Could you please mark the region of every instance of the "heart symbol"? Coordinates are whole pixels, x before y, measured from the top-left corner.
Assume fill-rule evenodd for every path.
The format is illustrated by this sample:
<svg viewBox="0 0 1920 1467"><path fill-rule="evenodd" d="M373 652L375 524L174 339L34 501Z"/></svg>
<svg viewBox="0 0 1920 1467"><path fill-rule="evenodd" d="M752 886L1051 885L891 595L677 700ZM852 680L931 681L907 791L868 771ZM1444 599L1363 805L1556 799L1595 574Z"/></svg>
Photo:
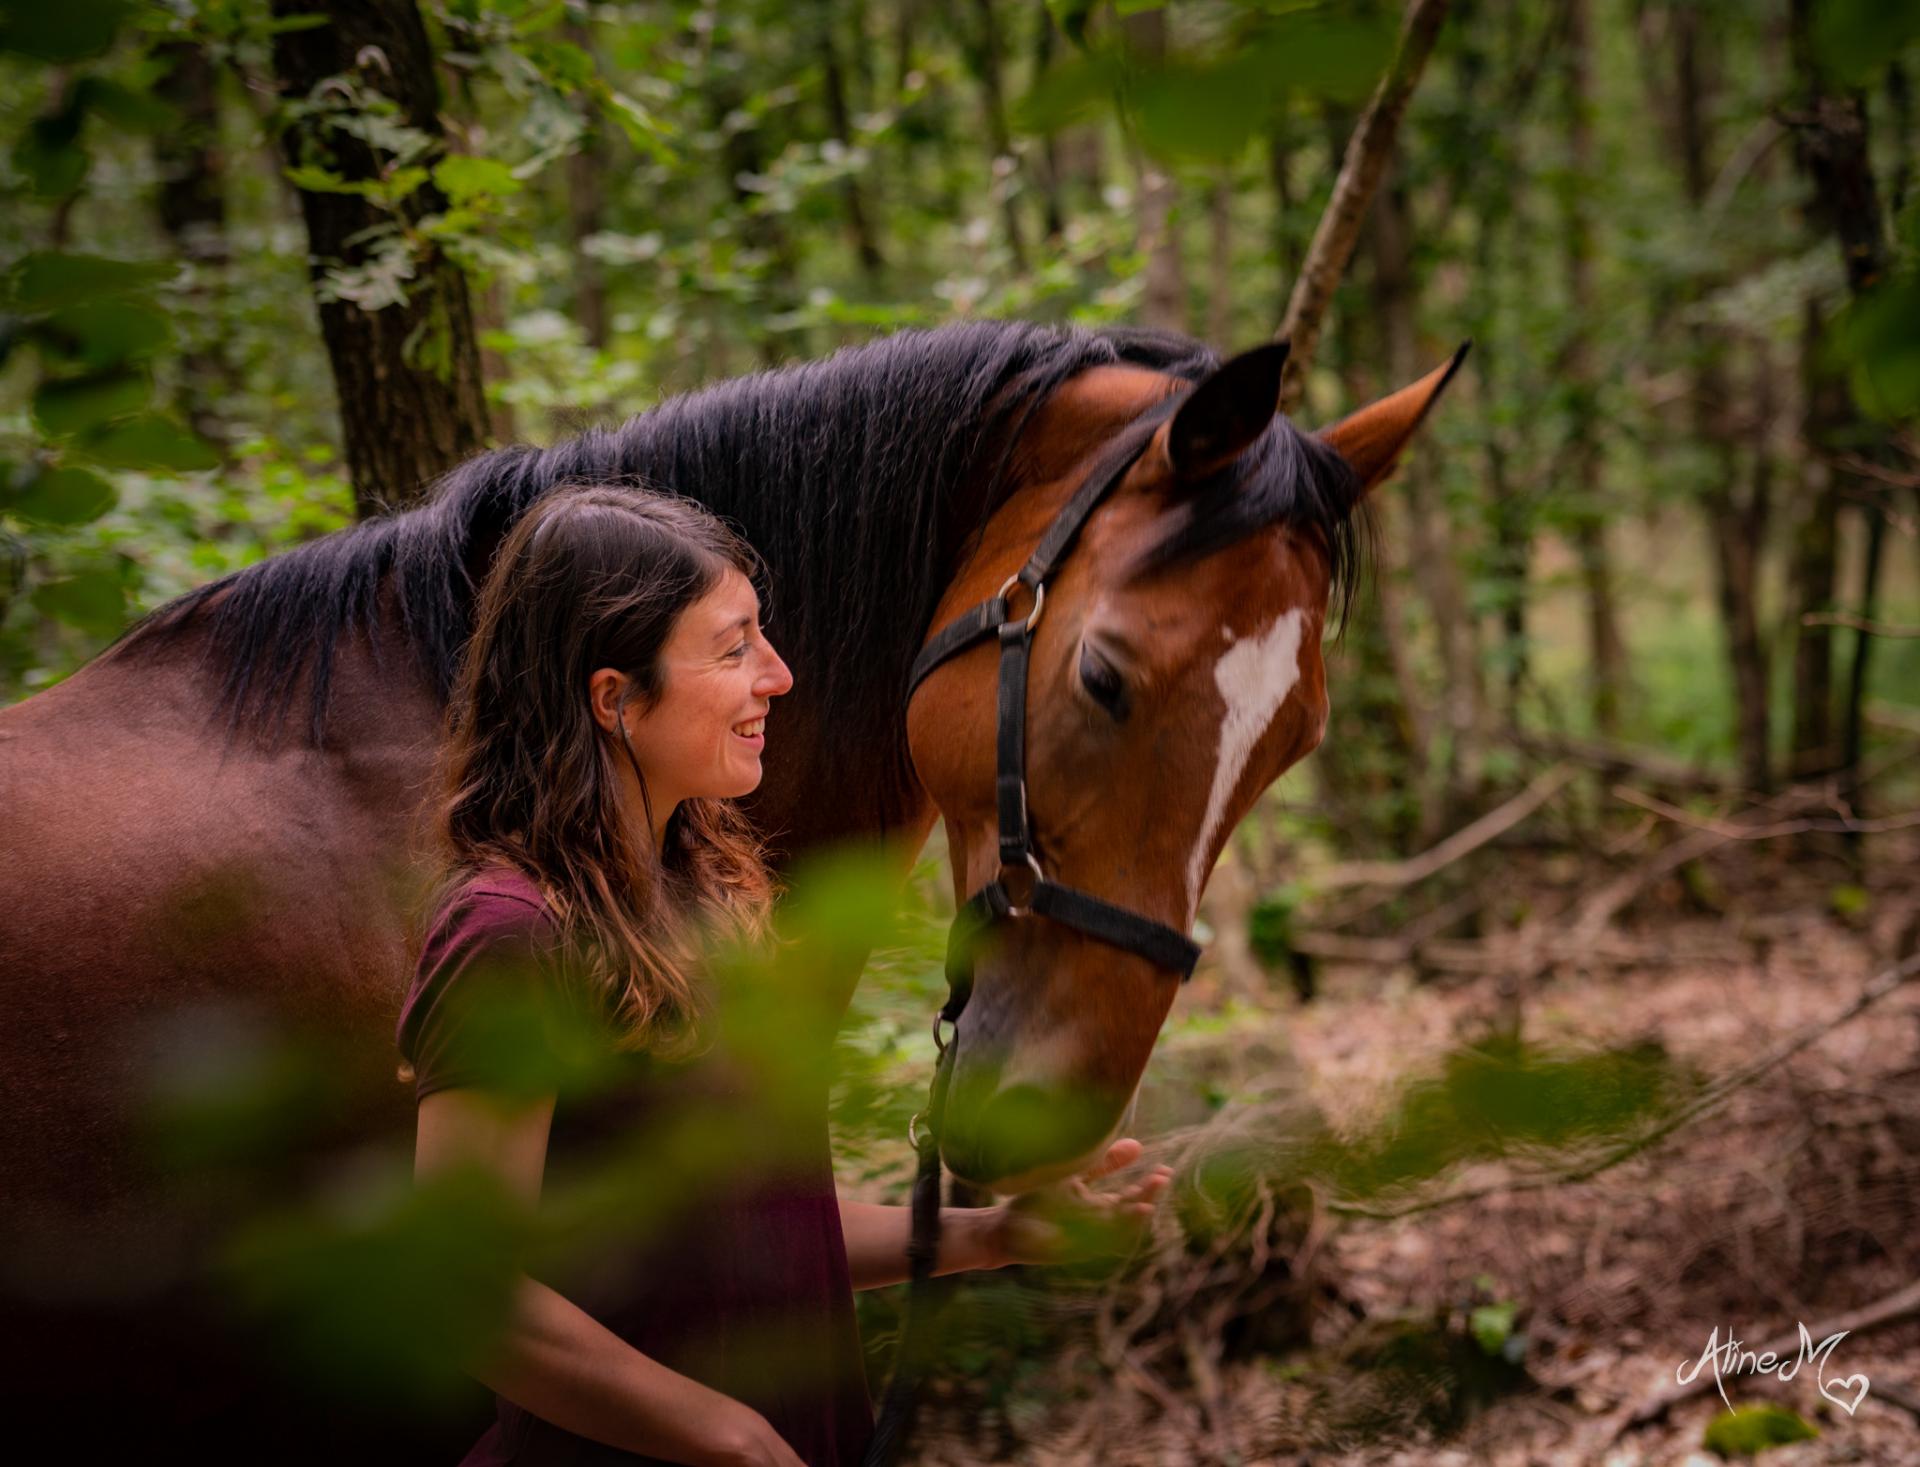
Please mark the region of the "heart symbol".
<svg viewBox="0 0 1920 1467"><path fill-rule="evenodd" d="M1852 1415L1867 1395L1869 1387L1868 1377L1863 1373L1856 1373L1831 1383L1821 1380L1820 1389L1823 1396ZM1845 1398L1845 1392L1852 1389L1853 1395L1851 1401Z"/></svg>

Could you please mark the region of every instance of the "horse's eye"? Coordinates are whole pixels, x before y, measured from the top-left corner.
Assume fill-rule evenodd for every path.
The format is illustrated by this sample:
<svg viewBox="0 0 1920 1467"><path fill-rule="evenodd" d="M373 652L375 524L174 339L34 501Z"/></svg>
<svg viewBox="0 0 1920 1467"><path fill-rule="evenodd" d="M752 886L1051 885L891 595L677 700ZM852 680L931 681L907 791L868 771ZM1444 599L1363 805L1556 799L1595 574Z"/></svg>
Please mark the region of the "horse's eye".
<svg viewBox="0 0 1920 1467"><path fill-rule="evenodd" d="M1117 719L1124 719L1128 710L1127 687L1119 672L1089 647L1083 645L1079 665L1079 673L1082 684L1092 698Z"/></svg>

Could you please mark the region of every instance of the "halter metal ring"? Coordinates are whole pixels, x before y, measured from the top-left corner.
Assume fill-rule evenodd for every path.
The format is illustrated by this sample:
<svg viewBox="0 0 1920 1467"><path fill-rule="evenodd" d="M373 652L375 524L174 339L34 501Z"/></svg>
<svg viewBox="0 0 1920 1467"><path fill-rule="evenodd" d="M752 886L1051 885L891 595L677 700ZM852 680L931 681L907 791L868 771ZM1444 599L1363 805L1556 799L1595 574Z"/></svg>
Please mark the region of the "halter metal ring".
<svg viewBox="0 0 1920 1467"><path fill-rule="evenodd" d="M1025 852L1026 864L1031 870L1037 882L1046 880L1045 874L1034 852L1030 849ZM1011 917L1024 917L1030 915L1032 907L1013 905L1010 901L1007 914Z"/></svg>
<svg viewBox="0 0 1920 1467"><path fill-rule="evenodd" d="M918 1128L924 1116L925 1112L917 1112L910 1118L907 1133L910 1144L918 1152L920 1141Z"/></svg>
<svg viewBox="0 0 1920 1467"><path fill-rule="evenodd" d="M1045 585L1043 581L1032 588L1034 596L1034 606L1025 621L1026 629L1030 635L1040 617L1044 603ZM1020 574L1016 572L1008 577L996 593L996 599L1005 598L1009 590L1017 583L1024 584L1020 578Z"/></svg>

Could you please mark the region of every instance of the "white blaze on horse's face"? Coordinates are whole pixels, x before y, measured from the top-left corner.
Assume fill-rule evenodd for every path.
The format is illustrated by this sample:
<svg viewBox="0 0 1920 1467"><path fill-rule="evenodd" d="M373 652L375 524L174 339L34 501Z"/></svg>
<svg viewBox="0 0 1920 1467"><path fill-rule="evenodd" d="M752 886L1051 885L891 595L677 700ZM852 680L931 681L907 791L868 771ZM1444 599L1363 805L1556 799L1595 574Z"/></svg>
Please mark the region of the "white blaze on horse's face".
<svg viewBox="0 0 1920 1467"><path fill-rule="evenodd" d="M1302 640L1307 621L1304 610L1297 607L1282 613L1260 634L1235 642L1230 628L1222 629L1231 644L1214 666L1213 679L1224 703L1214 774L1205 814L1186 872L1189 919L1197 911L1200 894L1211 865L1215 842L1250 757L1299 681Z"/></svg>

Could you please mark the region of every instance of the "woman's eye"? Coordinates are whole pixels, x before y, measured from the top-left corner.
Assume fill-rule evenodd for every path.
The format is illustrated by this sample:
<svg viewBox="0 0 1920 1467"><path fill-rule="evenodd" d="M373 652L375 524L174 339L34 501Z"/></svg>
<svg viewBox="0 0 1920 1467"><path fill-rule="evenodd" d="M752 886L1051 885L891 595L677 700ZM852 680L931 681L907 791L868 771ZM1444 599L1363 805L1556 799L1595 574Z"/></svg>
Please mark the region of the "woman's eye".
<svg viewBox="0 0 1920 1467"><path fill-rule="evenodd" d="M1108 663L1089 648L1082 647L1079 670L1081 681L1090 696L1116 718L1123 718L1127 711L1126 685L1119 673Z"/></svg>
<svg viewBox="0 0 1920 1467"><path fill-rule="evenodd" d="M748 643L743 642L726 654L731 658L738 659L744 657L748 649Z"/></svg>

